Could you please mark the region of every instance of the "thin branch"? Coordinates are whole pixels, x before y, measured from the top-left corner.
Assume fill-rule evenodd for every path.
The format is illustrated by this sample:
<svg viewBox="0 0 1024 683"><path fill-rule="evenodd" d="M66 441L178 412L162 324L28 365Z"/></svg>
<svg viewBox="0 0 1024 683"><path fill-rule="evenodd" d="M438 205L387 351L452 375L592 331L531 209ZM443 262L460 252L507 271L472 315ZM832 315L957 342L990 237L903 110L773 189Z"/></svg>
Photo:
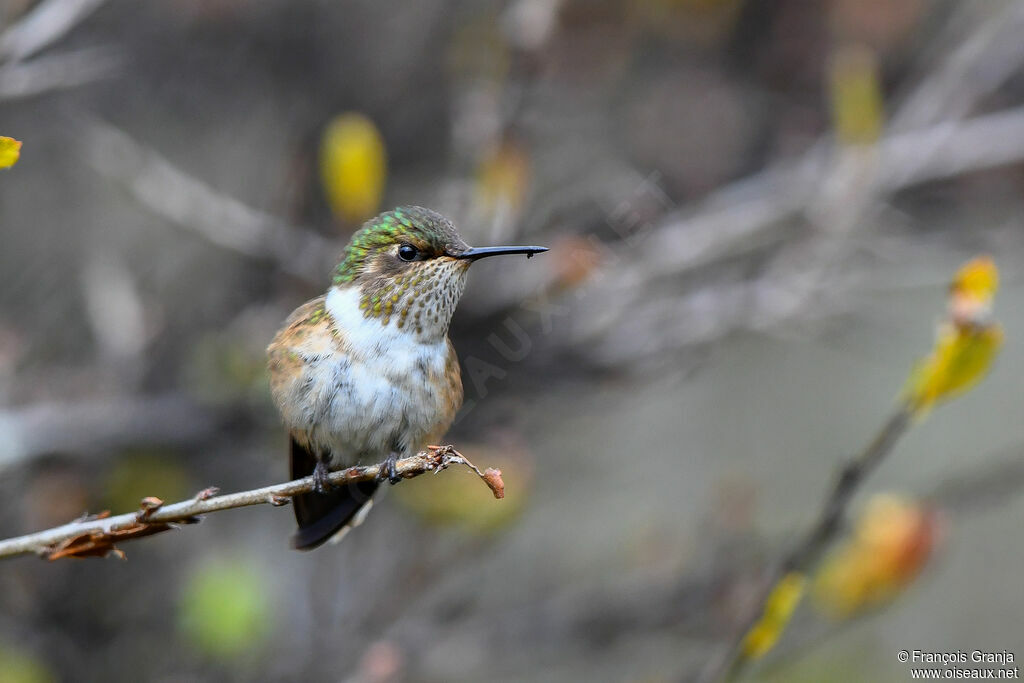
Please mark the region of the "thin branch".
<svg viewBox="0 0 1024 683"><path fill-rule="evenodd" d="M621 329L630 329L634 338L660 338L656 345L664 351L685 347L694 328L707 328L710 337L735 328L763 329L788 323L818 298L824 274L842 259L846 241L882 199L916 185L1024 160L1020 132L1024 127L1024 110L1019 108L964 120L980 101L1013 74L1024 59L1018 36L1024 21L1022 4L1009 2L993 12L953 48L943 46L943 57L930 76L917 85L893 116L889 134L858 156L874 163L849 165L850 155L838 150L827 134L797 160L781 162L717 190L692 210L675 212L637 243L607 275L592 300L599 311L583 310L569 343L605 365L619 365L632 347L617 347L611 338ZM740 295L740 308L728 308L723 319L699 300L693 305L699 317L695 322L677 325L667 333L655 327L666 318L653 309L666 304L649 293L657 281L778 244L791 234L790 219L802 216L823 228L779 256L775 270L747 288L754 296ZM962 88L964 74L972 75L968 89Z"/></svg>
<svg viewBox="0 0 1024 683"><path fill-rule="evenodd" d="M86 119L81 122L82 130L78 138L82 143L87 161L100 173L124 184L141 204L177 226L194 231L210 242L245 255L274 262L284 271L299 278L319 284L343 245L327 239L309 229L290 225L282 219L222 193L175 166L155 150L141 144L120 129L95 119Z"/></svg>
<svg viewBox="0 0 1024 683"><path fill-rule="evenodd" d="M680 298L677 289L667 289L672 297L650 296L658 280L708 266L724 259L765 249L793 232L781 221L809 204L822 183L813 180L830 174L824 150L793 168L773 168L716 192L695 212L656 229L632 250L623 250L614 269L605 270L592 295L576 305L579 311L564 344L583 351L590 360L609 367L635 359L639 351L653 355L712 341L735 329L767 330L789 323L800 313L807 314L807 295L841 294L842 280L809 279L790 262L753 281L743 270L741 282L717 282L692 289ZM871 191L883 198L917 185L1024 161L1024 107L1017 107L955 123L945 123L887 137L879 142ZM820 265L821 254L797 253L799 265ZM829 299L829 313L836 313L835 297ZM637 347L636 338L646 339L647 348ZM926 166L917 161L922 158L930 159ZM794 292L805 297L794 302Z"/></svg>
<svg viewBox="0 0 1024 683"><path fill-rule="evenodd" d="M1019 444L1002 453L986 456L954 472L920 498L941 512L943 516L951 516L956 523L958 517L974 515L1008 503L1021 495L1024 490L1024 450ZM876 615L881 607L857 613L838 623L818 624L794 638L789 638L787 645L773 650L766 661L758 669L758 674L765 679L775 677L789 670L810 652L847 631L865 618ZM788 630L794 630L795 624L789 624Z"/></svg>
<svg viewBox="0 0 1024 683"><path fill-rule="evenodd" d="M17 22L0 33L0 59L12 61L21 61L43 50L66 35L100 7L106 0L43 0Z"/></svg>
<svg viewBox="0 0 1024 683"><path fill-rule="evenodd" d="M912 411L902 404L864 450L844 463L814 525L771 571L753 607L737 626L726 650L702 675L700 680L708 682L732 680L744 670L750 660L743 656L742 649L747 635L762 616L767 598L780 579L790 572L806 573L815 566L841 529L848 505L854 494L867 478L893 449L896 443L912 423Z"/></svg>
<svg viewBox="0 0 1024 683"><path fill-rule="evenodd" d="M930 51L940 57L940 63L915 85L892 118L890 125L895 131L904 131L943 121L950 121L964 118L982 101L1016 73L1024 58L1024 43L1020 39L1020 33L1024 26L1024 5L1013 0L1006 2L985 4L981 18L964 39L936 40ZM950 22L951 32L960 32L959 23L974 22L975 8L964 4L959 8L961 19Z"/></svg>
<svg viewBox="0 0 1024 683"><path fill-rule="evenodd" d="M0 101L7 101L30 97L52 91L76 87L114 75L124 62L119 51L101 47L93 47L67 51L22 62L16 62L0 67Z"/></svg>
<svg viewBox="0 0 1024 683"><path fill-rule="evenodd" d="M1016 444L1000 456L972 461L971 465L956 472L934 487L924 498L947 514L960 515L987 511L1019 496L1024 492L1024 446Z"/></svg>
<svg viewBox="0 0 1024 683"><path fill-rule="evenodd" d="M682 274L743 253L767 249L788 234L783 221L812 205L822 186L822 178L835 177L838 156L825 141L807 153L797 164L781 163L717 191L692 212L663 224L618 256L623 260L603 274L598 293L577 304L577 323L564 342L600 365L615 366L636 357L636 337L648 338L651 352L665 352L711 340L737 328L769 329L791 320L802 308L808 293L820 294L820 279L804 281L802 270L795 275L788 263L757 281L739 283L731 287L716 283L680 299L675 288L671 297L648 296L657 279ZM166 158L111 125L90 119L79 137L90 164L103 174L125 185L142 205L176 225L194 231L208 241L249 257L267 259L289 274L318 285L343 245L226 195L170 163ZM1024 107L887 136L877 144L872 182L863 191L883 197L913 186L1024 160ZM515 297L499 297L478 310L483 314ZM793 279L799 280L795 297Z"/></svg>
<svg viewBox="0 0 1024 683"><path fill-rule="evenodd" d="M110 517L99 515L35 533L0 541L0 558L33 553L52 559L71 557L104 556L112 552L120 554L114 543L150 535L174 528L174 524L196 523L199 515L225 510L263 504L285 505L292 496L314 491L314 477L309 477L251 490L218 496L215 489L206 489L192 499L166 505L157 498L144 498L139 511ZM504 486L499 469L480 470L450 446L432 446L426 451L397 462L396 471L401 478L412 478L428 472L436 473L454 464L468 466L484 481L496 498L504 498ZM335 487L377 479L381 465L353 467L329 474L329 481Z"/></svg>
<svg viewBox="0 0 1024 683"><path fill-rule="evenodd" d="M54 453L82 454L115 451L128 445L150 444L154 445L197 444L236 418L235 411L202 405L179 394L169 393L159 395L53 402L42 402L19 408L0 409L0 476L7 469L42 455Z"/></svg>
<svg viewBox="0 0 1024 683"><path fill-rule="evenodd" d="M878 190L888 195L912 185L949 176L951 170L962 172L1021 160L1021 153L1013 138L995 137L985 142L985 151L970 155L967 148L982 134L995 133L986 129L990 117L977 117L964 127L958 125L982 99L1012 76L1024 60L1024 43L1018 39L1024 24L1024 4L1011 2L994 12L944 57L931 74L916 86L892 117L889 134L877 144L884 162L879 164ZM710 262L744 247L744 242L765 231L771 232L777 222L799 212L816 200L823 178L827 178L834 159L829 136L824 136L796 162L782 162L742 180L727 185L705 200L697 212L671 220L658 229L657 239L646 241L641 255L645 271L665 274ZM944 141L948 147L934 150L941 158L934 158L914 143ZM943 153L964 159L962 165L942 157ZM1007 143L1015 149L1001 151L997 142Z"/></svg>

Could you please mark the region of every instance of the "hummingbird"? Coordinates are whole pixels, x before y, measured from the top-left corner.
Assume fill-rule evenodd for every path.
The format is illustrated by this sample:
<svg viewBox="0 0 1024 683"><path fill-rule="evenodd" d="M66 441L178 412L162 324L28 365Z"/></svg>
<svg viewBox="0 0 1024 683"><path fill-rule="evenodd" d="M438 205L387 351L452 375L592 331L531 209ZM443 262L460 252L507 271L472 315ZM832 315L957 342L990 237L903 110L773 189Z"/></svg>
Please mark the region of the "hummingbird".
<svg viewBox="0 0 1024 683"><path fill-rule="evenodd" d="M449 219L432 210L413 206L396 208L367 221L349 240L326 293L299 306L287 319L267 349L272 397L289 432L291 478L314 476L315 490L292 498L298 529L291 539L294 549L310 550L330 539L338 540L363 521L372 504L372 497L382 481L398 482L395 462L442 438L462 404L463 391L459 361L448 335L450 321L464 290L469 266L476 260L497 255L524 254L529 258L548 249L537 246L469 247ZM375 481L334 488L328 481L329 472L362 462L383 462Z"/></svg>

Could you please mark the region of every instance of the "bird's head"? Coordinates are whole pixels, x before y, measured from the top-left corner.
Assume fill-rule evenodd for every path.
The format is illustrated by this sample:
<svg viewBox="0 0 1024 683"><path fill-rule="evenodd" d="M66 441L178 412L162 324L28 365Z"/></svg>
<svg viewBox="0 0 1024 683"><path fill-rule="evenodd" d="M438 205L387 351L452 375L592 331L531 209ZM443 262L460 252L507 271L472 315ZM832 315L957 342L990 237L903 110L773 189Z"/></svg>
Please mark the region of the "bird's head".
<svg viewBox="0 0 1024 683"><path fill-rule="evenodd" d="M407 329L422 337L443 336L447 331L451 316L464 290L466 274L471 263L481 258L506 254L525 254L529 256L546 251L546 247L526 246L474 248L468 246L459 235L451 221L437 212L420 207L400 207L369 220L353 235L333 276L333 287L358 290L359 308L366 318L378 318L384 326L393 322L401 329Z"/></svg>

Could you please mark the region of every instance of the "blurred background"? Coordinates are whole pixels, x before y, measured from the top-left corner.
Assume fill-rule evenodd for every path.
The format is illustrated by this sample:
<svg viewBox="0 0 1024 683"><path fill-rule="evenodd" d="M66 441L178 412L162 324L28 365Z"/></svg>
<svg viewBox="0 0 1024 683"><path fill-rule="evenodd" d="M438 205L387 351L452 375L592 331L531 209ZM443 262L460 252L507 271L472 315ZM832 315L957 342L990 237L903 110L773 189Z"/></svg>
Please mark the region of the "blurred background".
<svg viewBox="0 0 1024 683"><path fill-rule="evenodd" d="M467 404L447 439L480 466L503 469L508 497L499 502L466 470L389 486L367 522L339 545L303 555L287 549L291 510L264 506L209 515L200 525L124 545L128 561L8 559L0 567L0 681L672 681L693 679L729 640L770 562L811 522L842 458L863 447L891 411L913 361L928 351L955 267L975 253L993 253L1004 277L997 310L1008 338L994 373L979 389L917 423L852 504L895 543L900 565L883 596L824 583L753 677L781 681L907 680L896 650L1009 650L1022 658L1024 426L1020 412L1024 282L1024 5L1012 0L526 0L393 3L274 0L1 0L0 5L0 134L24 141L20 162L0 175L0 536L15 536L101 510L132 511L143 496L181 500L210 485L231 492L286 480L286 438L269 398L263 349L291 309L325 290L333 262L353 229L381 209L416 203L448 214L470 244L541 243L553 248L541 258L486 261L475 268L450 333L462 360Z"/></svg>

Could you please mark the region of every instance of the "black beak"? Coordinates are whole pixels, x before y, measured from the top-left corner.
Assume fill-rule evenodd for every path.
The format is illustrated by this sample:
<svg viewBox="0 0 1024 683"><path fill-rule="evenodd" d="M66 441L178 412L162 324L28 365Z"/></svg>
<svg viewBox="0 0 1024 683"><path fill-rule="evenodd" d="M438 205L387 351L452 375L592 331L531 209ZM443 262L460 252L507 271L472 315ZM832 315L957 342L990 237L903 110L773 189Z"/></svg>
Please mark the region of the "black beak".
<svg viewBox="0 0 1024 683"><path fill-rule="evenodd" d="M549 248L538 246L501 246L494 247L469 248L455 255L455 258L475 260L487 257L501 255L524 254L529 258L536 254L546 252Z"/></svg>

